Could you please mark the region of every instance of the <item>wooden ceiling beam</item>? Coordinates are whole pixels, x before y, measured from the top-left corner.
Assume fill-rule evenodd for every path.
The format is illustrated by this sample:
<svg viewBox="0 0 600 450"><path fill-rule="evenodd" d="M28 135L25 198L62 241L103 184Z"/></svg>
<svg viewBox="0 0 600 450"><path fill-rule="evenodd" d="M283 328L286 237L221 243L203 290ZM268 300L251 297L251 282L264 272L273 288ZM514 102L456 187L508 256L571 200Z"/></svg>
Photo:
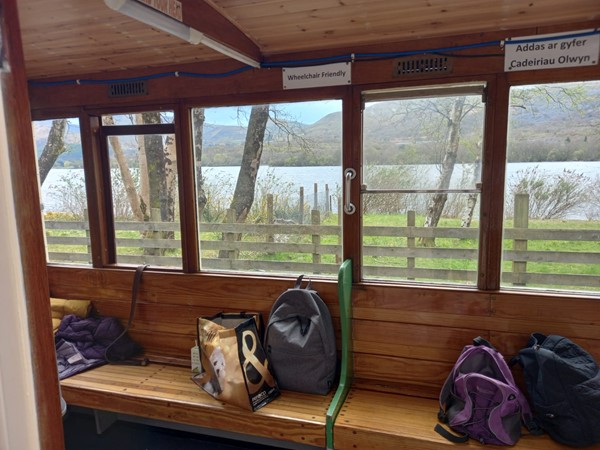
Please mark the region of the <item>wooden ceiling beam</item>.
<svg viewBox="0 0 600 450"><path fill-rule="evenodd" d="M262 61L261 51L255 42L251 39L231 21L203 0L182 0L183 23L205 34L214 40L224 45L257 61Z"/></svg>

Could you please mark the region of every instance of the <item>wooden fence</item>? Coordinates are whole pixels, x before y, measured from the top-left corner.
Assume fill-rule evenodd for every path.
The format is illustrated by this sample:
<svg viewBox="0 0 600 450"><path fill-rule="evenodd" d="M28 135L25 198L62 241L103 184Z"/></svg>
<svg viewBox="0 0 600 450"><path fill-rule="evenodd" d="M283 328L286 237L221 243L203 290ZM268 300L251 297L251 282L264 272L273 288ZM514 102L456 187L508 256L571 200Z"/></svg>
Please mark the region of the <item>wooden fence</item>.
<svg viewBox="0 0 600 450"><path fill-rule="evenodd" d="M313 211L310 224L279 223L259 224L237 223L201 223L200 244L203 270L215 270L336 275L341 258L341 225L322 225L319 211ZM408 226L364 226L363 231L363 277L369 279L389 279L420 280L476 284L476 273L478 229L469 228L426 228L414 225L414 213L409 213ZM550 251L530 250L531 243L537 241L564 241L563 248L570 248L569 243L586 241L600 242L600 230L529 229L514 221L519 227L505 229L504 240L512 242L512 249L504 251L503 285L520 286L565 287L600 290L600 278L597 273L587 274L581 268L600 265L600 251ZM181 267L181 242L179 238L179 223L141 222L115 222L118 262L125 264L146 263L159 266ZM46 221L47 239L50 262L87 263L91 260L89 248L88 226L86 222ZM528 270L531 263L561 265L559 270L542 273ZM419 246L419 239L434 238L440 243L445 240L445 246L427 247ZM175 238L165 239L160 236L166 231Z"/></svg>

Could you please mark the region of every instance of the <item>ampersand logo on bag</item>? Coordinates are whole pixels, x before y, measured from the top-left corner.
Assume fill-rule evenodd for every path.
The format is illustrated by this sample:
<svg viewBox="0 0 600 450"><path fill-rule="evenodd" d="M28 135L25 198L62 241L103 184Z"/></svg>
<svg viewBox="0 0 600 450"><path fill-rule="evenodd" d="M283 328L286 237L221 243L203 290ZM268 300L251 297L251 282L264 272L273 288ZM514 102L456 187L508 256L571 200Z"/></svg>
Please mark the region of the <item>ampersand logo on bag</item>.
<svg viewBox="0 0 600 450"><path fill-rule="evenodd" d="M243 365L243 369L247 382L249 394L254 394L266 383L270 386L274 386L274 380L268 368L268 361L264 358L264 364L260 361L256 355L256 350L258 349L257 340L255 333L249 330L244 330L242 333L242 351L244 359Z"/></svg>

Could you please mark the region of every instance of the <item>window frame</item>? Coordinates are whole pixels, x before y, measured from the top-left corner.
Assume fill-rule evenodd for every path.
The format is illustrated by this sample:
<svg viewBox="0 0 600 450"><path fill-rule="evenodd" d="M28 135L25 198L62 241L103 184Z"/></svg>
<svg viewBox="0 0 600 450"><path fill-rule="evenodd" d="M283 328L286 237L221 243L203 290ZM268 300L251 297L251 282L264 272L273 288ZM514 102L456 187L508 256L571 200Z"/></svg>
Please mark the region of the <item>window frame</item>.
<svg viewBox="0 0 600 450"><path fill-rule="evenodd" d="M188 219L187 229L190 230L187 238L195 244L193 250L189 255L190 260L187 267L194 273L219 276L276 278L287 275L278 273L232 272L215 271L200 268L200 237L198 231L198 224L196 199L195 156L193 147L192 110L196 108L212 108L246 106L268 104L295 103L326 100L337 100L341 102L342 108L342 144L341 164L344 168L344 161L348 153L348 127L344 120L349 114L348 104L351 93L351 87L340 87L334 86L305 90L277 91L263 93L243 94L227 96L213 96L189 98L180 103L180 107L187 119L179 125L187 127L183 135L189 140L187 145L182 146L183 153L180 159L183 163L185 157L185 168L188 172L186 179L192 189L187 199L188 201L186 215ZM346 214L342 218L342 260L346 259L344 236L344 223ZM317 279L318 275L310 277ZM331 279L331 275L326 278Z"/></svg>
<svg viewBox="0 0 600 450"><path fill-rule="evenodd" d="M529 72L516 72L507 74L506 81L507 96L506 107L506 127L504 136L506 141L504 147L504 177L502 181L502 196L499 200L503 206L503 211L506 204L506 171L508 163L507 153L508 149L510 112L511 104L511 92L514 88L541 85L552 85L573 83L600 82L600 74L579 75L574 77L569 75L568 71L562 70L555 71ZM505 233L505 220L503 214L501 224L500 253L498 275L498 285L496 289L504 293L522 295L546 295L557 298L566 297L575 297L582 298L599 297L600 289L592 290L577 290L571 291L567 289L559 288L516 286L512 286L502 282L502 265L504 261L504 252L508 250L504 249Z"/></svg>
<svg viewBox="0 0 600 450"><path fill-rule="evenodd" d="M285 111L286 106L305 103L323 101L336 101L340 106L340 115L343 115L343 100L337 96L328 96L323 98L279 99L276 101L266 101L262 103L258 103L254 102L250 103L230 102L225 105L211 105L193 106L189 110L200 109L207 111L212 109L227 108L245 108L249 109L256 105L263 105L274 106L274 108L269 114L273 111ZM204 273L227 274L233 274L243 276L285 276L289 274L289 270L278 271L268 268L270 263L276 264L285 263L295 264L297 261L284 260L282 261L261 261L263 264L262 268L255 271L240 269L217 269L213 267L202 267L200 272ZM338 269L337 265L326 262L327 267L323 269L322 276L330 279L335 277ZM340 137L339 154L339 162L337 165L341 170L342 151L343 145L341 135ZM258 190L259 185L257 183L256 187L254 208L259 197ZM198 217L198 222L197 229L202 230L202 225L206 225ZM321 272L312 273L308 268L305 274L312 277ZM339 124L340 135L342 134L342 120L340 117ZM243 258L239 258L242 263L252 261ZM309 226L310 222L305 222L300 226ZM341 187L342 181L341 176L337 181ZM291 250L288 252L297 254L302 253ZM200 258L204 250L200 247ZM203 157L210 154L210 152L203 153ZM262 168L264 163L262 158L260 166ZM202 170L211 168L204 166ZM302 234L302 236L310 236L310 234ZM325 255L332 255L328 251ZM310 254L307 251L304 255ZM194 127L192 123L192 133ZM229 167L235 167L239 167L234 165ZM304 262L304 264L312 264L310 263ZM203 148L203 152L207 150ZM307 193L305 197L309 196Z"/></svg>
<svg viewBox="0 0 600 450"><path fill-rule="evenodd" d="M470 81L466 82L431 83L405 87L397 87L386 89L362 90L361 95L361 116L364 120L364 114L367 102L404 100L464 96L481 96L481 103L484 107L482 130L482 138L485 136L488 110L487 97L488 81ZM483 175L473 189L461 189L453 188L443 189L431 188L409 189L400 188L392 189L370 189L362 178L364 174L364 155L363 150L364 136L361 136L361 156L362 160L360 178L361 209L363 194L376 194L398 193L409 194L436 194L440 193L451 194L479 194L479 209L483 205L481 200L484 182ZM468 282L454 283L437 280L433 282L421 281L413 281L405 280L381 280L385 282L404 284L416 287L425 286L456 287L470 289L477 285L477 279L472 286ZM362 260L361 258L361 281L369 282L379 282L380 280L369 278L364 279ZM479 251L480 241L477 245L478 253L478 275L481 255ZM482 170L484 166L483 155L485 145L482 145ZM361 130L365 130L364 121L361 119ZM478 230L479 240L481 237L481 230ZM361 230L364 225L361 217ZM365 242L360 242L362 247Z"/></svg>
<svg viewBox="0 0 600 450"><path fill-rule="evenodd" d="M93 268L128 268L136 265L117 263L110 168L108 142L108 135L153 134L158 131L175 135L176 153L180 154L179 136L181 135L181 128L178 124L178 104L168 103L166 104L139 104L117 107L85 109L79 113L85 118L86 127L81 126L82 135L87 133L88 139L82 142L84 157L84 168L86 176L90 175L88 194L88 202L90 210L90 237L92 249ZM111 126L102 124L102 116L148 112L173 111L174 119L172 124ZM180 269L153 266L153 270L169 272L180 272ZM181 206L181 180L179 180L179 202ZM182 255L186 252L184 244L182 230Z"/></svg>
<svg viewBox="0 0 600 450"><path fill-rule="evenodd" d="M32 111L31 116L31 120L32 126L35 122L59 119L73 119L77 118L80 131L80 141L82 149L82 158L87 207L88 216L87 218L89 226L91 227L90 214L92 214L89 199L90 182L87 181L86 158L83 141L85 133L83 131L84 123L87 125L87 121L83 123L80 109L68 108L66 109L55 110L53 109L40 113L36 111ZM62 265L62 263L48 261L48 245L46 239L46 230L43 211L40 211L41 215L42 225L44 233L45 252L47 265ZM94 254L91 243L91 228L90 230L90 243L89 250L90 262L87 264L81 264L73 263L67 265L75 267L82 266L86 267L93 266L93 262ZM37 167L38 158L36 154L35 158L36 162L36 173L38 176L38 188L42 189L39 185L39 167ZM39 195L41 201L42 195L40 190ZM37 151L34 145L33 152Z"/></svg>
<svg viewBox="0 0 600 450"><path fill-rule="evenodd" d="M106 165L103 174L103 178L108 178L105 181L105 192L109 195L105 198L106 212L106 218L109 222L107 225L107 234L109 248L108 255L108 262L105 264L123 266L128 264L118 263L114 210L112 188L112 177L110 163L110 154L108 142L110 137L131 136L162 135L176 135L176 128L174 123L147 124L125 125L104 125L101 123L98 135L100 142L100 147L104 156L103 161ZM152 265L153 269L164 267ZM175 147L177 153L177 139L175 139ZM150 110L147 112L154 112Z"/></svg>
<svg viewBox="0 0 600 450"><path fill-rule="evenodd" d="M362 138L361 121L362 92L368 90L402 88L455 83L486 82L486 114L484 120L484 130L481 179L486 180L481 189L480 201L479 269L477 285L472 288L461 286L449 288L464 290L474 290L482 293L505 292L537 295L542 294L560 298L580 295L568 292L549 292L536 290L500 289L503 230L503 207L498 208L504 201L506 158L510 89L521 85L599 80L600 76L595 68L583 68L573 71L558 69L504 73L498 68L482 75L464 75L370 83L359 81L352 86L322 88L292 91L257 91L243 94L187 97L174 102L164 103L158 107L174 111L175 133L177 142L183 261L181 270L176 272L215 275L211 272L199 272L199 255L196 228L195 186L194 161L191 132L191 108L330 99L335 98L342 100L342 170L351 167L356 169L357 175L351 186L349 199L360 211L360 182L362 178L361 153ZM157 110L157 103L125 103L121 106L48 108L33 109L32 116L37 120L65 117L79 117L87 187L93 268L121 268L125 267L110 262L108 231L105 201L107 187L103 181L104 165L98 146L99 118L101 114ZM360 277L361 246L362 240L359 218L344 214L342 225L343 259L353 259L353 276L358 284L387 285L391 283L372 280L365 282ZM448 289L447 286L423 284L423 288ZM414 288L416 286L393 282L393 286ZM247 274L230 274L235 278L251 276Z"/></svg>

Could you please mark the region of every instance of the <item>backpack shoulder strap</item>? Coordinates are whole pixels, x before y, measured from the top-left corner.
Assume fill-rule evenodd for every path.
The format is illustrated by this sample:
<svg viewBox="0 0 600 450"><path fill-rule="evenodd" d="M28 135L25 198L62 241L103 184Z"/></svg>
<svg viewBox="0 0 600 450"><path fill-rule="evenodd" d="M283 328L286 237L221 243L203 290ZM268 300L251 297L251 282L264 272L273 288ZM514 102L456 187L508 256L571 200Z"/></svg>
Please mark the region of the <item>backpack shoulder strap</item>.
<svg viewBox="0 0 600 450"><path fill-rule="evenodd" d="M139 287L142 277L143 271L148 267L147 263L136 267L132 289L132 295L130 307L130 312L127 325L124 328L120 335L111 342L105 349L105 358L108 363L123 365L139 365L146 366L149 362L147 357L140 361L135 360L113 361L108 356L110 348L126 334L132 324L134 319L135 309L138 297Z"/></svg>
<svg viewBox="0 0 600 450"><path fill-rule="evenodd" d="M456 443L464 443L469 440L469 436L466 434L457 435L452 433L439 424L436 424L433 430L451 442Z"/></svg>
<svg viewBox="0 0 600 450"><path fill-rule="evenodd" d="M519 391L517 386L518 393L517 400L520 406L521 412L521 418L523 423L531 435L540 435L544 434L544 430L543 430L538 422L533 415L531 409L527 400L520 390Z"/></svg>

